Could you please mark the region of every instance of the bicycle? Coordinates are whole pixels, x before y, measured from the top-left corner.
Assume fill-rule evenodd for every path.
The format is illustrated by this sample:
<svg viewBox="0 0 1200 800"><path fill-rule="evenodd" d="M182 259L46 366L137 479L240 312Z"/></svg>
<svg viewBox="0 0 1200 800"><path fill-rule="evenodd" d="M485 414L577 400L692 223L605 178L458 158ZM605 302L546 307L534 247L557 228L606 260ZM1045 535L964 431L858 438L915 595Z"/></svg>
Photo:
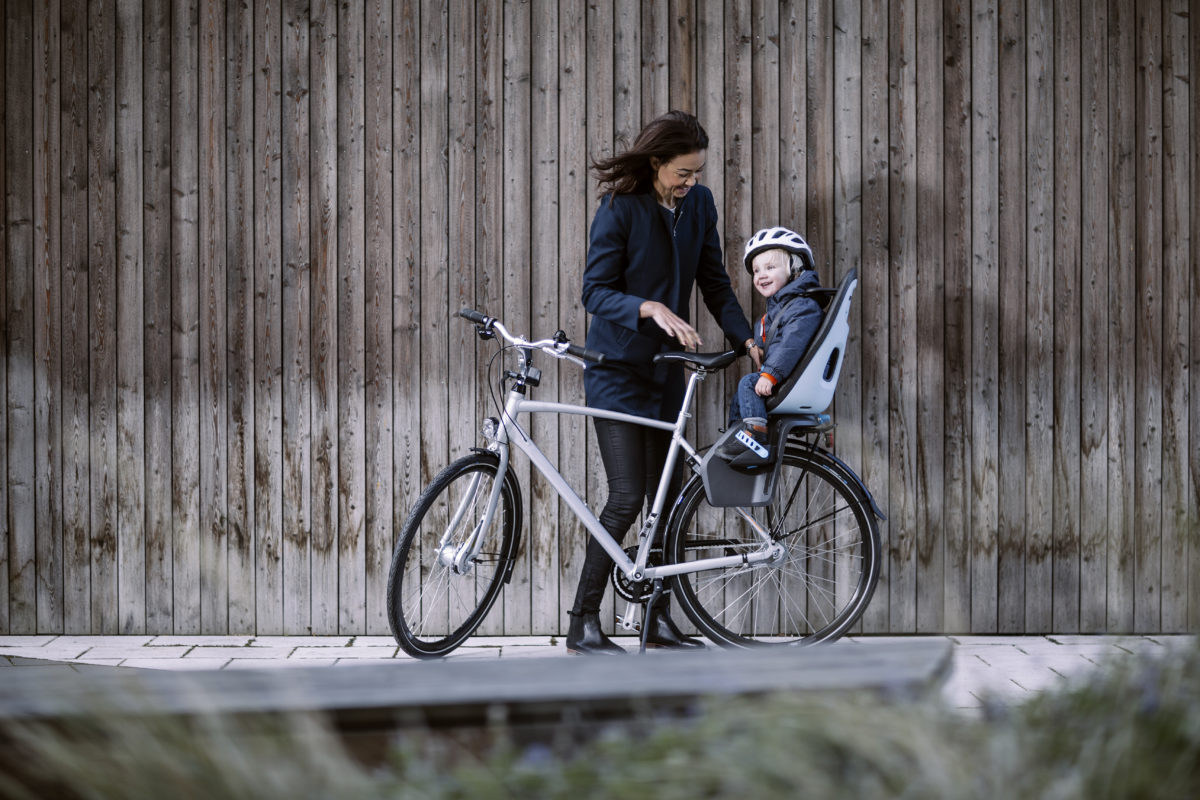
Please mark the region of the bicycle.
<svg viewBox="0 0 1200 800"><path fill-rule="evenodd" d="M513 445L524 454L614 560L613 581L618 595L629 604L619 621L627 630L648 630L634 615L644 602L648 618L667 583L695 628L720 646L748 647L760 644L811 644L835 640L856 623L869 602L879 575L880 545L876 517L884 518L859 476L817 441L832 427L827 414L785 414L771 418L771 437L778 449L774 465L755 474L742 473L690 444L684 432L699 381L734 362L736 353L661 352L656 360L677 361L690 370L682 406L674 423L564 403L531 401L528 390L537 387L542 373L532 362L536 351L583 366L604 357L570 342L561 330L551 338L530 341L510 333L500 320L466 308L459 315L476 324L480 339L500 338L517 356L516 368L502 377L503 409L482 421L485 445L447 465L422 492L406 519L390 567L387 600L391 630L402 650L416 658L437 658L452 652L475 631L512 575L521 538L521 491L509 461ZM672 432L671 445L652 506L638 532L637 545L627 550L606 531L590 509L538 447L518 418L533 413L572 414L625 421ZM657 532L667 501L670 476L681 456L693 474L672 503L661 542Z"/></svg>

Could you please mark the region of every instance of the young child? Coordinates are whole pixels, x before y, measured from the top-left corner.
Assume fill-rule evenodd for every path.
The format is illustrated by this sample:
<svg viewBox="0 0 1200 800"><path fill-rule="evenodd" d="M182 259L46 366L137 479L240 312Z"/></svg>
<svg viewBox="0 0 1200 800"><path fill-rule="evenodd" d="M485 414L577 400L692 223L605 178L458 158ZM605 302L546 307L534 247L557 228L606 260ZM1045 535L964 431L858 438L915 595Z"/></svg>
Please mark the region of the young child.
<svg viewBox="0 0 1200 800"><path fill-rule="evenodd" d="M788 376L807 348L821 321L821 308L805 291L820 287L812 251L802 236L786 228L774 227L759 231L746 243L744 263L753 280L754 287L767 301L766 313L755 327L755 345L764 351L761 370L742 377L731 401L729 419L731 425L740 423L744 432L760 446L766 447L767 424L765 399L773 393L775 386ZM754 448L731 436L718 449L717 456L731 460Z"/></svg>

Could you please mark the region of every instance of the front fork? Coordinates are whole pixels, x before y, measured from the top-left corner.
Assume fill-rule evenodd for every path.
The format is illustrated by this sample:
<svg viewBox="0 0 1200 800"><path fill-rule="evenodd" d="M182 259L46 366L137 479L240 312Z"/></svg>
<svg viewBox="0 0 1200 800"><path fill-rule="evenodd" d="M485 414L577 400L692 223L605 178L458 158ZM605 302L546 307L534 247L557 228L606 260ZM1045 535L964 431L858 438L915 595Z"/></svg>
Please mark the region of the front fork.
<svg viewBox="0 0 1200 800"><path fill-rule="evenodd" d="M497 453L499 461L493 485L488 496L483 516L459 545L453 542L454 533L476 503L482 474L478 473L472 476L470 485L454 512L439 542L438 551L438 560L441 565L450 569L456 574L465 575L471 571L474 561L482 549L485 538L484 532L489 530L502 491L509 462L509 448L507 442L503 441L494 419L485 421L484 433L489 442L489 450Z"/></svg>

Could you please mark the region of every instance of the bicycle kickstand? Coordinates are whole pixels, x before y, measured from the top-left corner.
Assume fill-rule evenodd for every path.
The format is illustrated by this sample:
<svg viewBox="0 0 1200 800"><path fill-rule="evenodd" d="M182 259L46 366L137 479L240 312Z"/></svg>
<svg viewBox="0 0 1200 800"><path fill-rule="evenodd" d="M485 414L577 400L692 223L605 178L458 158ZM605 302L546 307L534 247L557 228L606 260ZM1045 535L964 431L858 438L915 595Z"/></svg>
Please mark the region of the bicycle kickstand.
<svg viewBox="0 0 1200 800"><path fill-rule="evenodd" d="M644 654L655 617L658 612L658 604L663 595L663 582L661 578L656 578L653 582L653 590L647 601L642 621L639 654Z"/></svg>

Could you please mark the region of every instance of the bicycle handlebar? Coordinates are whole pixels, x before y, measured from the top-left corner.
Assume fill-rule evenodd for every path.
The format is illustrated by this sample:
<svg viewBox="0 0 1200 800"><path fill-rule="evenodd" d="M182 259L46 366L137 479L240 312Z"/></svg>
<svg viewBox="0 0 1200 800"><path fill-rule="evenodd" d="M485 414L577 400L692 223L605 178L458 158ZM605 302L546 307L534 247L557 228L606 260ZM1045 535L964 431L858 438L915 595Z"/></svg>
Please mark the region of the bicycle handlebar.
<svg viewBox="0 0 1200 800"><path fill-rule="evenodd" d="M581 346L570 344L565 351L569 354L593 363L601 363L605 361L606 355L597 351L593 351Z"/></svg>
<svg viewBox="0 0 1200 800"><path fill-rule="evenodd" d="M506 341L515 346L527 348L536 348L560 358L568 356L592 363L602 363L605 359L605 354L562 340L549 339L537 341L528 341L521 337L513 336L499 320L474 309L464 307L458 312L459 316L483 327L487 331L497 333Z"/></svg>
<svg viewBox="0 0 1200 800"><path fill-rule="evenodd" d="M459 312L459 316L475 323L487 326L491 322L495 321L494 318L490 318L478 311L464 306Z"/></svg>

